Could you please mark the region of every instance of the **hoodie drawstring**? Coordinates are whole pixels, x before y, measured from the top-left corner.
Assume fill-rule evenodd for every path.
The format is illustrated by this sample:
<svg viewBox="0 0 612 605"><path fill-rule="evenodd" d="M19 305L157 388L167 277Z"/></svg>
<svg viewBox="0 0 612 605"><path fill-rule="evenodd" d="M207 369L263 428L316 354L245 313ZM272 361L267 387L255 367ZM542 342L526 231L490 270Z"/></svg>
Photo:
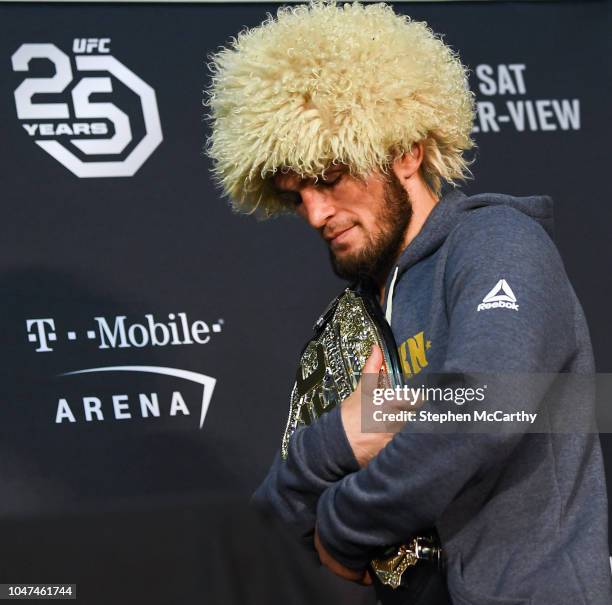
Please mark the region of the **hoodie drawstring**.
<svg viewBox="0 0 612 605"><path fill-rule="evenodd" d="M397 265L394 272L393 277L390 284L387 299L385 313L385 317L390 327L392 317L393 297L395 284L399 269L399 265Z"/></svg>

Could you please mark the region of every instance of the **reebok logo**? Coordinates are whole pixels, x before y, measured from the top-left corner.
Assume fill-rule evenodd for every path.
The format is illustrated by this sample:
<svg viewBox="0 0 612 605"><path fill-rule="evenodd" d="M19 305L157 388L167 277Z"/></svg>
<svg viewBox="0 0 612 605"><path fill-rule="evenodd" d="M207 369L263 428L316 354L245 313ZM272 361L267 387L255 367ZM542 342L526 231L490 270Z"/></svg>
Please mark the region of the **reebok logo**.
<svg viewBox="0 0 612 605"><path fill-rule="evenodd" d="M476 311L479 311L496 308L505 308L518 311L519 307L516 297L505 279L500 279L497 283L478 306Z"/></svg>

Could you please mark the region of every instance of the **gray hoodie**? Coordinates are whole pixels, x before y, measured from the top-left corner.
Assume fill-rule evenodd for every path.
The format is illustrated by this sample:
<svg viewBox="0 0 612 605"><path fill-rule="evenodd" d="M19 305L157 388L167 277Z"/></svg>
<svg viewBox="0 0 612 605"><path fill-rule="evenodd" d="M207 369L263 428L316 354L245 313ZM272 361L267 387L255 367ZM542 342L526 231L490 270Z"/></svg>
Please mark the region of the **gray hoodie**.
<svg viewBox="0 0 612 605"><path fill-rule="evenodd" d="M453 602L460 605L524 604L543 605L610 605L612 594L608 549L606 488L599 440L596 433L432 434L413 432L407 424L365 468L359 469L343 429L338 407L309 426L298 429L291 438L287 461L277 456L266 478L253 497L253 504L290 524L310 545L316 521L321 541L335 559L351 569L363 569L382 547L399 543L435 525L447 559L447 583ZM419 373L594 373L592 350L585 318L552 239L552 200L546 196L517 198L489 193L470 197L452 190L437 203L418 235L402 253L396 268L388 277L384 304L407 380ZM593 415L593 400L575 401L575 394L561 390L556 394L555 413L588 419ZM479 307L502 279L516 301L515 305ZM519 394L526 409L538 410L538 397L529 391Z"/></svg>

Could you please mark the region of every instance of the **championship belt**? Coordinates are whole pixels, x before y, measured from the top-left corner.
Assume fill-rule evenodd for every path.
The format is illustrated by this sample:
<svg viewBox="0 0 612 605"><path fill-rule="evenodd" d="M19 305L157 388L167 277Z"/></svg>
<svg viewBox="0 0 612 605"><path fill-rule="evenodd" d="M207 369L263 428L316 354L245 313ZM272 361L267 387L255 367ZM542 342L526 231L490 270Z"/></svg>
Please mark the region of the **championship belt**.
<svg viewBox="0 0 612 605"><path fill-rule="evenodd" d="M347 288L331 303L313 327L314 335L302 351L294 385L291 394L289 415L281 446L281 458L287 459L289 440L298 427L308 425L346 399L356 388L366 361L374 345L379 345L384 357L384 371L379 374L378 386L384 388L394 388L403 384L400 362L394 337L375 297L373 289L361 283ZM423 559L439 559L440 550L430 537L415 537L408 544L386 550L381 557L372 560L371 567L381 582L394 588L400 585L404 571Z"/></svg>

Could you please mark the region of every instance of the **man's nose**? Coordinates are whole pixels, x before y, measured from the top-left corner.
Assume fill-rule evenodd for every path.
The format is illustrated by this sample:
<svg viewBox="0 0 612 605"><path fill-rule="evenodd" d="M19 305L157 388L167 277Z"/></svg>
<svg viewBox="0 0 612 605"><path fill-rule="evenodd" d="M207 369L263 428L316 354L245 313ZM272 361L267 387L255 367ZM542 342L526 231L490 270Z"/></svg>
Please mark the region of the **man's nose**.
<svg viewBox="0 0 612 605"><path fill-rule="evenodd" d="M302 208L303 216L312 227L316 229L321 229L333 215L335 211L333 203L325 193L313 187L306 187L301 190Z"/></svg>

